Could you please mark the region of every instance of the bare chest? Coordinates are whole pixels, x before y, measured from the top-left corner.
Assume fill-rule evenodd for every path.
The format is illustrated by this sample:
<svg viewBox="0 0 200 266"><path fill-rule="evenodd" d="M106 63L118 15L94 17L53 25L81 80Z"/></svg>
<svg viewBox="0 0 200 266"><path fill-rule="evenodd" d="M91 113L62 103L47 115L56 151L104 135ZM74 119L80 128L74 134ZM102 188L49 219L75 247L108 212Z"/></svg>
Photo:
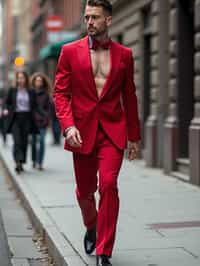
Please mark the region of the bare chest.
<svg viewBox="0 0 200 266"><path fill-rule="evenodd" d="M95 51L91 50L90 54L91 56L91 61L94 78L97 79L95 78L107 79L108 76L110 71L111 65L110 55L110 51L109 50L105 50Z"/></svg>

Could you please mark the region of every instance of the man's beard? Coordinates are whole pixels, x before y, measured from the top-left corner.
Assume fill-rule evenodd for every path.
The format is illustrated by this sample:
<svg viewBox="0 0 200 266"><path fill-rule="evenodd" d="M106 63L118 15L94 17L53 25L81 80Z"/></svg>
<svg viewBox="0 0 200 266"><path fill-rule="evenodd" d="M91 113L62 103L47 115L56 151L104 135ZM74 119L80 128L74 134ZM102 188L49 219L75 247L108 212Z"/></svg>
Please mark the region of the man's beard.
<svg viewBox="0 0 200 266"><path fill-rule="evenodd" d="M88 35L95 36L97 34L98 34L96 29L94 28L89 28L87 29Z"/></svg>
<svg viewBox="0 0 200 266"><path fill-rule="evenodd" d="M87 31L89 36L93 37L94 38L98 38L98 37L103 35L107 32L106 31L105 29L100 31L99 31L94 28L91 29L93 30L91 33L89 28Z"/></svg>

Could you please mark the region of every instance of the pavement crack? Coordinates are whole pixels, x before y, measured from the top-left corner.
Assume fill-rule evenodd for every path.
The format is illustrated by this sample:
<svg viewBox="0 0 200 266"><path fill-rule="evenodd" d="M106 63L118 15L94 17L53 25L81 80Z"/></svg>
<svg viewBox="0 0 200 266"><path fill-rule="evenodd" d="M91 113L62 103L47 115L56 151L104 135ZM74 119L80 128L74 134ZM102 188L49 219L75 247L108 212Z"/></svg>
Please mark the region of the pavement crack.
<svg viewBox="0 0 200 266"><path fill-rule="evenodd" d="M164 237L166 236L158 230L153 230L161 236Z"/></svg>
<svg viewBox="0 0 200 266"><path fill-rule="evenodd" d="M183 250L196 259L200 258L198 257L200 256L195 255L195 254L188 250L184 247L182 247Z"/></svg>
<svg viewBox="0 0 200 266"><path fill-rule="evenodd" d="M75 203L73 206L73 204L69 205L71 204L67 205L55 205L57 206L53 205L54 206L50 205L48 207L48 205L41 207L44 209L48 209L63 208L75 208L76 207Z"/></svg>

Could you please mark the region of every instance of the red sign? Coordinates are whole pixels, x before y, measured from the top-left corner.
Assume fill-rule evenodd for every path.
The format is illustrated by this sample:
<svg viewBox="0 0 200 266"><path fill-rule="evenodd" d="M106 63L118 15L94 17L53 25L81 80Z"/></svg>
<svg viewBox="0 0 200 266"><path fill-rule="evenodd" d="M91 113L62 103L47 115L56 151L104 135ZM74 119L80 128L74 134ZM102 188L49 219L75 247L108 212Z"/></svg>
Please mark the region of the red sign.
<svg viewBox="0 0 200 266"><path fill-rule="evenodd" d="M45 22L45 24L47 31L59 31L63 30L64 26L64 22L63 22L62 18L58 17L60 16L53 15L52 16L48 16Z"/></svg>

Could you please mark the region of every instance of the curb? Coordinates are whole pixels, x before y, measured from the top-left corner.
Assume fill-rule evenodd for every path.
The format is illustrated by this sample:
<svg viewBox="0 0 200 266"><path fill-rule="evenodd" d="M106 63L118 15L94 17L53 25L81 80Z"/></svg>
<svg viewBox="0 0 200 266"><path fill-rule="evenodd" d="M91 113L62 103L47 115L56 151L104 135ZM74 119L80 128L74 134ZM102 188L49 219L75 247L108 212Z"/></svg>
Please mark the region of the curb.
<svg viewBox="0 0 200 266"><path fill-rule="evenodd" d="M23 180L20 176L16 175L15 171L9 166L4 155L0 151L0 158L11 180L18 195L21 200L24 207L25 208L32 223L37 232L39 232L44 238L46 244L48 248L48 252L58 266L83 266L88 265L82 258L75 249L74 249L69 240L64 237L42 207L41 207L39 202L27 184Z"/></svg>

